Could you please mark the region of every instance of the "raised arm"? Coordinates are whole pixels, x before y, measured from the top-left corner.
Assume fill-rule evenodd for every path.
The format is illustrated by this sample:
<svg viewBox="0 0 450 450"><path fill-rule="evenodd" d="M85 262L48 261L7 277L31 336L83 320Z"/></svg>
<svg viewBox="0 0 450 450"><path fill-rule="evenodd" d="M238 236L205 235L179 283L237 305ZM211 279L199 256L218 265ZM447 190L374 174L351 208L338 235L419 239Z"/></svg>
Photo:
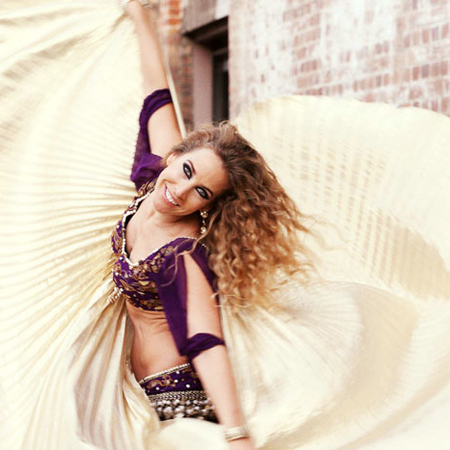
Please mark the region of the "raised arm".
<svg viewBox="0 0 450 450"><path fill-rule="evenodd" d="M142 6L138 1L132 0L126 6L126 11L133 20L139 44L141 67L143 79L144 97L159 89L169 88L163 59L157 36L155 23L151 20L151 16L147 9ZM172 147L180 142L182 138L178 125L174 107L172 103L168 103L157 110L150 118L147 125L149 134L150 147L153 153L162 157L166 155Z"/></svg>
<svg viewBox="0 0 450 450"><path fill-rule="evenodd" d="M215 411L220 423L227 429L242 426L245 422L238 398L237 391L227 350L224 345L217 345L199 353L192 361L205 389L215 406ZM187 308L188 338L200 333L208 333L222 338L222 333L219 308L212 297L213 291L203 273L191 256L184 255L186 271L187 289ZM250 450L255 448L249 438L233 440L229 443L230 449Z"/></svg>

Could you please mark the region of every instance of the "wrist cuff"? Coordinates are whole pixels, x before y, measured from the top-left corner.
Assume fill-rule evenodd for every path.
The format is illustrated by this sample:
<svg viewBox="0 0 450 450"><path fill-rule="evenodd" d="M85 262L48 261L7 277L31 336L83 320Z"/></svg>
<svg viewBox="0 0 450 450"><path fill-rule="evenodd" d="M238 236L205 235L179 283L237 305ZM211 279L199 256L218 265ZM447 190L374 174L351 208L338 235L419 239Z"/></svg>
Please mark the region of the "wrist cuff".
<svg viewBox="0 0 450 450"><path fill-rule="evenodd" d="M244 438L250 437L248 429L246 425L230 428L228 428L224 430L224 436L226 441L231 441L239 439Z"/></svg>

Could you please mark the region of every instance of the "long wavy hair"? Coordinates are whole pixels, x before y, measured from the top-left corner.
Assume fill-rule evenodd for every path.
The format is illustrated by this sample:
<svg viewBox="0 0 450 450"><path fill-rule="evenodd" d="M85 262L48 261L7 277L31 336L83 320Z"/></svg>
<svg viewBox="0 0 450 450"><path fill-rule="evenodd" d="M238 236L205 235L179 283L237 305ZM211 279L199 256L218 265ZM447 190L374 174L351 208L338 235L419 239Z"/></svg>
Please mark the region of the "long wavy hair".
<svg viewBox="0 0 450 450"><path fill-rule="evenodd" d="M307 282L315 268L308 256L308 250L301 242L300 233L313 234L301 221L309 216L300 213L294 201L289 197L264 159L238 131L236 127L227 121L223 121L217 124L210 124L188 134L182 142L172 148L165 158L165 164L171 154L183 154L199 148L209 148L221 158L229 180L229 188L217 198L209 212L206 233L197 240L206 244L210 251L209 265L218 277L218 291L216 295L220 295L221 303L227 302L237 307L270 302L272 297L268 295L284 283L295 277Z"/></svg>

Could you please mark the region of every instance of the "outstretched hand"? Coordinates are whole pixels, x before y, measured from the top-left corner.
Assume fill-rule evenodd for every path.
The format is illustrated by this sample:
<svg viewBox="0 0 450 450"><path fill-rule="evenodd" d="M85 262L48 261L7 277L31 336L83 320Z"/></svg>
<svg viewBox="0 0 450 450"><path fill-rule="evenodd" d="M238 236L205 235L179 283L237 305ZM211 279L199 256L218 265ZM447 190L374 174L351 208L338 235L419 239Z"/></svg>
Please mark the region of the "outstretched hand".
<svg viewBox="0 0 450 450"><path fill-rule="evenodd" d="M142 15L148 15L150 11L151 13L153 10L152 5L150 2L149 5L151 7L146 7L142 5L140 1L136 0L128 0L126 3L124 8L127 14L133 19L140 17L142 17Z"/></svg>

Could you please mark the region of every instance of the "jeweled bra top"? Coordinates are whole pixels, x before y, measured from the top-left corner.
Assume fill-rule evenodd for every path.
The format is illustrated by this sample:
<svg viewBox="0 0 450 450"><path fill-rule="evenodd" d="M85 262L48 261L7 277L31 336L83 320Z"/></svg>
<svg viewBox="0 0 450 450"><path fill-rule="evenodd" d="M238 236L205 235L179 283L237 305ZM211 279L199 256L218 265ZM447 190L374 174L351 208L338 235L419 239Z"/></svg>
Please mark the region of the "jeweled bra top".
<svg viewBox="0 0 450 450"><path fill-rule="evenodd" d="M112 249L117 258L113 268L113 279L120 293L134 306L147 311L163 311L163 306L158 293L157 281L154 276L159 273L163 263L168 256L173 254L181 242L188 241L192 242L197 238L191 237L180 237L173 240L154 250L145 258L134 263L130 261L126 249L126 226L128 222L138 209L141 202L153 192L156 181L156 179L143 184L136 197L126 210L112 233Z"/></svg>

